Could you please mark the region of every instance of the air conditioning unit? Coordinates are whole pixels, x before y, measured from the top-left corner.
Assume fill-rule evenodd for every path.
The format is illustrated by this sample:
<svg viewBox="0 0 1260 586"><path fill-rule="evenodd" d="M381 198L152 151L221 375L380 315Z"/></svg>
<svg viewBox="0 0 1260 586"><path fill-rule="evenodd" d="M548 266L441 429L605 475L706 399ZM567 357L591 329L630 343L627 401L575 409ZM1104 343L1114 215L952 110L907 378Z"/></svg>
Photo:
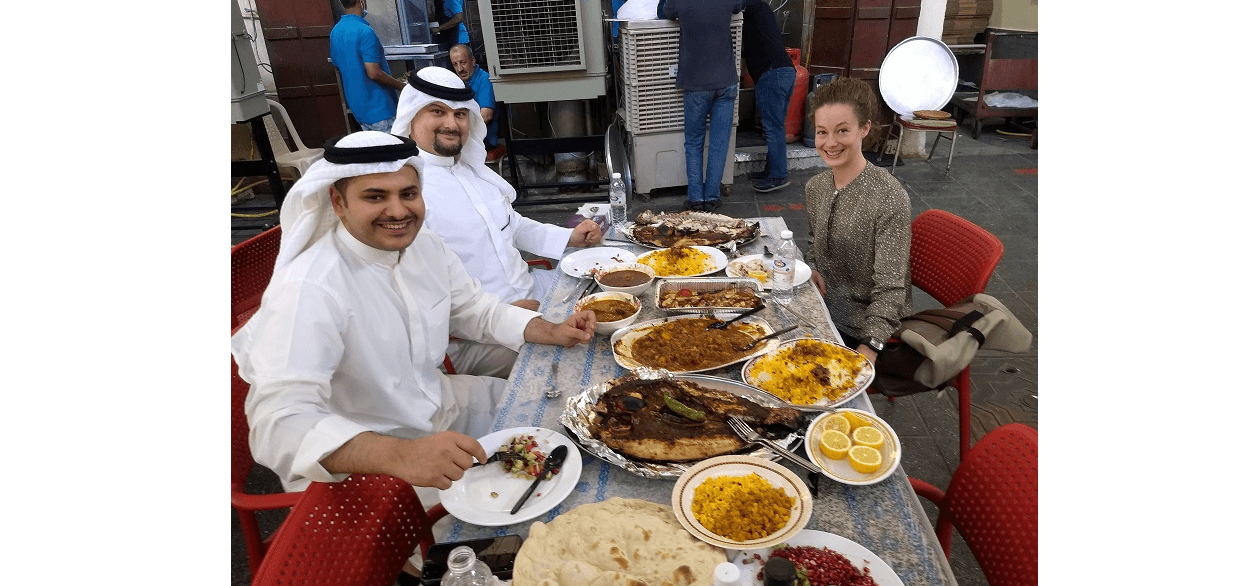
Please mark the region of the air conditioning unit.
<svg viewBox="0 0 1260 586"><path fill-rule="evenodd" d="M675 86L678 64L679 26L677 22L666 20L633 20L620 23L622 74L618 80L622 101L619 110L626 129L626 149L630 161L633 192L645 196L654 188L687 185L684 140L683 91ZM725 169L721 183L733 185L735 140L735 131L738 117L733 115ZM731 19L731 32L734 60L737 68L741 58L743 16L741 12ZM738 113L738 95L733 110Z"/></svg>
<svg viewBox="0 0 1260 586"><path fill-rule="evenodd" d="M601 4L587 0L479 0L478 9L486 51L488 70L498 100L508 103L522 103L590 99L604 95L606 65Z"/></svg>

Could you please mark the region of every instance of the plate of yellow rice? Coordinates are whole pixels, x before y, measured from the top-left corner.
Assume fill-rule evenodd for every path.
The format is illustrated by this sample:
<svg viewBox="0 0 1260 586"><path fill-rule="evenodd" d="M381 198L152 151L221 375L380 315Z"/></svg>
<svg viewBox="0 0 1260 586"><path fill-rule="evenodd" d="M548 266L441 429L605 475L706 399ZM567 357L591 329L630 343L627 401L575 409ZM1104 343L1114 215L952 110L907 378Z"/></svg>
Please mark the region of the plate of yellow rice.
<svg viewBox="0 0 1260 586"><path fill-rule="evenodd" d="M801 338L783 342L777 348L748 361L742 369L742 378L746 384L767 392L795 406L829 410L839 406L865 391L873 381L875 370L869 361L859 353L834 342L810 338Z"/></svg>
<svg viewBox="0 0 1260 586"><path fill-rule="evenodd" d="M735 455L711 458L692 465L676 482L672 492L671 503L678 520L689 533L707 543L729 549L747 550L774 546L793 537L808 523L812 510L812 498L805 483L797 475L781 465L763 458Z"/></svg>
<svg viewBox="0 0 1260 586"><path fill-rule="evenodd" d="M726 255L719 249L708 246L679 246L652 251L637 256L637 262L651 267L659 278L690 277L709 274L725 269L728 263Z"/></svg>

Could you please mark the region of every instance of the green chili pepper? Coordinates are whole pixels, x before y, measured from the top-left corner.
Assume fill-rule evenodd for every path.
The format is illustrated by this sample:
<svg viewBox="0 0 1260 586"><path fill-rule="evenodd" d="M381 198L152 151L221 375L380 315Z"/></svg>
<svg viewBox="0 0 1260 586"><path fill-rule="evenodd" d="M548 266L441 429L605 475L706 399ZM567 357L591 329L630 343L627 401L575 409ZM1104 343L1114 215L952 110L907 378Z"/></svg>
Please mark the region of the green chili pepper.
<svg viewBox="0 0 1260 586"><path fill-rule="evenodd" d="M668 391L662 391L664 401L666 406L673 412L681 416L694 421L701 422L705 421L706 416L704 412L688 407L675 399L672 396Z"/></svg>

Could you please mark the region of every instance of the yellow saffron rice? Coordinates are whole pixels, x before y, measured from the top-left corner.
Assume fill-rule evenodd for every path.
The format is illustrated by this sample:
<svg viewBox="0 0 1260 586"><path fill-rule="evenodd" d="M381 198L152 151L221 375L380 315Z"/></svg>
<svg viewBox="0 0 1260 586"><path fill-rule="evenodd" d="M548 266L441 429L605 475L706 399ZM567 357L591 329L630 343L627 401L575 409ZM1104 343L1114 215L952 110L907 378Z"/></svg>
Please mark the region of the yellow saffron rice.
<svg viewBox="0 0 1260 586"><path fill-rule="evenodd" d="M763 538L778 531L786 525L796 499L786 494L783 488L774 487L755 473L742 476L714 476L703 481L696 489L691 508L696 519L708 530L720 536L735 541L746 541Z"/></svg>
<svg viewBox="0 0 1260 586"><path fill-rule="evenodd" d="M800 340L788 348L779 350L759 360L750 370L750 380L755 386L789 402L800 405L812 405L824 399L831 401L839 398L851 389L867 363L855 352L846 351L835 346L813 340ZM824 380L820 380L818 367L824 369L827 374Z"/></svg>
<svg viewBox="0 0 1260 586"><path fill-rule="evenodd" d="M693 247L676 247L656 251L644 257L640 262L651 267L658 276L690 276L704 274L712 271L716 266L707 254Z"/></svg>

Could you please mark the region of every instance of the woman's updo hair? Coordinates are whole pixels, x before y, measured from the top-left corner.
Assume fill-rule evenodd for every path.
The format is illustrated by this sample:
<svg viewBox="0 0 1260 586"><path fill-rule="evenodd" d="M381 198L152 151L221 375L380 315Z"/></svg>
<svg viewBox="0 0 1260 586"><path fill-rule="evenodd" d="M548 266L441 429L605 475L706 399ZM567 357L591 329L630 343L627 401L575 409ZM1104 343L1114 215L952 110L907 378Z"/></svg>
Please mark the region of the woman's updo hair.
<svg viewBox="0 0 1260 586"><path fill-rule="evenodd" d="M834 104L847 104L853 107L857 116L859 125L865 125L874 118L879 108L879 103L876 95L868 83L858 79L842 77L823 85L816 90L811 108L811 115L815 115L818 108L825 105Z"/></svg>

